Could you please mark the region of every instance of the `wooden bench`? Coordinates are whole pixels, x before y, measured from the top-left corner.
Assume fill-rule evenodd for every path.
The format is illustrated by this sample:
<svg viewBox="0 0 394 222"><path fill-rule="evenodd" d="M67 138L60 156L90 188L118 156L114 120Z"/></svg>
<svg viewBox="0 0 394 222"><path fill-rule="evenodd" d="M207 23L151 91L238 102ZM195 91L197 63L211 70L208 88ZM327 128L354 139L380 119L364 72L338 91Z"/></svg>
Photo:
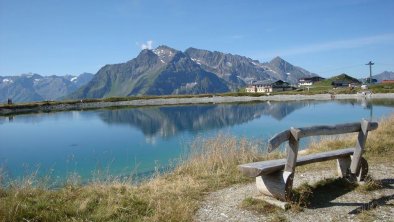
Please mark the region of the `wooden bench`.
<svg viewBox="0 0 394 222"><path fill-rule="evenodd" d="M311 163L337 159L337 163L338 173L340 177L346 177L355 181L363 181L368 171L368 162L362 157L367 137L369 131L377 129L379 123L362 120L361 123L351 123L328 126L316 126L301 128L292 128L277 134L270 139L268 145L268 152L272 152L284 142L289 140L289 145L287 148L287 159L281 159L258 162L244 164L238 166L239 170L245 175L251 177L256 177L256 184L260 193L273 197L282 201L289 201L291 197L295 167ZM299 144L299 140L304 137L324 135L331 135L349 133L358 132L358 136L355 147L301 156L297 159Z"/></svg>

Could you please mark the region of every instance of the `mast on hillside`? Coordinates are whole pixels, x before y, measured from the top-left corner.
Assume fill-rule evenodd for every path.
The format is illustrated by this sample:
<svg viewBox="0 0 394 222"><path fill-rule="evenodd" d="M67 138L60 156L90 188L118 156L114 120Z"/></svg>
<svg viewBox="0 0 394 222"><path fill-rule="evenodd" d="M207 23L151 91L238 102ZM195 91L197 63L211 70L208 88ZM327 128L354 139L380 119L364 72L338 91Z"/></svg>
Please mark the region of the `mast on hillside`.
<svg viewBox="0 0 394 222"><path fill-rule="evenodd" d="M371 61L368 61L370 62L364 65L369 65L370 71L370 76L369 83L372 84L372 65L373 65L375 64Z"/></svg>

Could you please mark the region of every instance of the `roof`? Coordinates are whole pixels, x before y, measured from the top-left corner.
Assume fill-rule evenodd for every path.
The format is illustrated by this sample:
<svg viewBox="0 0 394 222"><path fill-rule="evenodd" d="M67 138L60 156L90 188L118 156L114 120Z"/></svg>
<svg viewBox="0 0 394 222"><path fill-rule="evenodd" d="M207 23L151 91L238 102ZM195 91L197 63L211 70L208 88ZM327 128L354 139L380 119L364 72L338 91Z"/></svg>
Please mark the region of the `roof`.
<svg viewBox="0 0 394 222"><path fill-rule="evenodd" d="M261 81L256 81L251 84L254 85L264 85L268 86L269 85L281 85L285 83L287 83L281 80L259 80Z"/></svg>
<svg viewBox="0 0 394 222"><path fill-rule="evenodd" d="M275 82L271 80L259 80L261 81L256 81L251 84L253 85L271 85Z"/></svg>
<svg viewBox="0 0 394 222"><path fill-rule="evenodd" d="M315 76L311 77L306 77L298 79L298 81L310 81L315 82L320 81L325 79L325 78L318 76Z"/></svg>
<svg viewBox="0 0 394 222"><path fill-rule="evenodd" d="M346 84L355 83L347 80L336 80L331 82L333 83L331 84Z"/></svg>

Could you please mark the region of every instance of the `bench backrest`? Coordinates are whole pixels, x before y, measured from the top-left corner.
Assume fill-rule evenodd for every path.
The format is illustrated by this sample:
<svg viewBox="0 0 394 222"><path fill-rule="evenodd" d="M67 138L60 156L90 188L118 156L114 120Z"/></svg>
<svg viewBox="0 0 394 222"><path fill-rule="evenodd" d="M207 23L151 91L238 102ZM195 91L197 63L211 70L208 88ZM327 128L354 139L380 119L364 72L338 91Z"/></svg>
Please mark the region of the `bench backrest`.
<svg viewBox="0 0 394 222"><path fill-rule="evenodd" d="M377 129L379 123L375 122L370 122L363 120L359 123L351 123L341 124L329 126L325 125L321 126L317 126L298 128L292 128L279 133L275 135L269 140L268 147L268 152L271 152L281 145L284 142L289 141L289 146L287 149L287 159L284 170L290 172L294 172L297 158L299 143L299 139L304 137L326 135L344 134L345 133L359 132L358 137L356 144L352 162L350 167L351 173L355 173L358 171L360 159L365 146L366 139L369 131Z"/></svg>

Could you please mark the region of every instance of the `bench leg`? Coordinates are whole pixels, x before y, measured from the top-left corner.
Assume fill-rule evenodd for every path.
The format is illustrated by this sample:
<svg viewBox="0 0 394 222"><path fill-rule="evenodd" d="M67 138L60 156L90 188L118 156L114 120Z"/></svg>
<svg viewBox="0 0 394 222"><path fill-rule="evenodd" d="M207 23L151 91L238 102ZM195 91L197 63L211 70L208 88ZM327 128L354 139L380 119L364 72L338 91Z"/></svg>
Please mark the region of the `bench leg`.
<svg viewBox="0 0 394 222"><path fill-rule="evenodd" d="M345 157L337 159L337 164L338 176L343 178L351 176L350 171L350 167L352 158L350 157ZM368 172L368 163L366 159L362 157L361 157L360 161L359 168L355 176L358 182L364 181L365 178Z"/></svg>
<svg viewBox="0 0 394 222"><path fill-rule="evenodd" d="M293 173L285 171L280 171L270 174L256 177L256 185L259 191L264 194L278 199L284 201L289 201L291 197L291 194L293 182Z"/></svg>
<svg viewBox="0 0 394 222"><path fill-rule="evenodd" d="M351 160L350 156L345 157L339 158L337 160L337 172L339 177L344 178L348 176L350 171L349 170L351 164Z"/></svg>
<svg viewBox="0 0 394 222"><path fill-rule="evenodd" d="M361 156L360 163L360 168L358 173L357 174L357 180L358 182L363 181L364 181L368 173L368 163L366 159L362 157Z"/></svg>

